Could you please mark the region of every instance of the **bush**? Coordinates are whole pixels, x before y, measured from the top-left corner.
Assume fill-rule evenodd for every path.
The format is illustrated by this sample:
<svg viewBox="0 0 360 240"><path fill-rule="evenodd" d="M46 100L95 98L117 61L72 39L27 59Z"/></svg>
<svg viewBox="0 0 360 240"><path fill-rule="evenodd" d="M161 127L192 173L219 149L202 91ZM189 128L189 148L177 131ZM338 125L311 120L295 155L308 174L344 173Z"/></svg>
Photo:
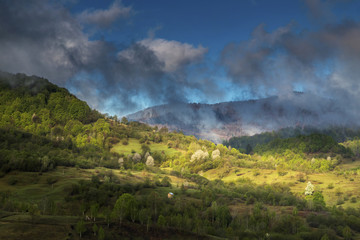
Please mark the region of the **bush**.
<svg viewBox="0 0 360 240"><path fill-rule="evenodd" d="M261 174L260 173L259 170L255 170L253 173L253 176L257 176Z"/></svg>
<svg viewBox="0 0 360 240"><path fill-rule="evenodd" d="M284 176L288 174L288 172L282 171L278 171L278 175L280 176Z"/></svg>
<svg viewBox="0 0 360 240"><path fill-rule="evenodd" d="M8 184L11 185L16 185L18 183L18 179L16 177L12 176L10 177L9 178L7 181Z"/></svg>
<svg viewBox="0 0 360 240"><path fill-rule="evenodd" d="M161 181L161 186L166 187L170 187L171 185L171 179L167 176L165 176Z"/></svg>
<svg viewBox="0 0 360 240"><path fill-rule="evenodd" d="M337 205L341 205L344 204L344 200L341 198L340 197L337 201Z"/></svg>
<svg viewBox="0 0 360 240"><path fill-rule="evenodd" d="M49 177L48 176L46 180L49 185L51 185L57 182L58 180L56 177L52 176Z"/></svg>
<svg viewBox="0 0 360 240"><path fill-rule="evenodd" d="M305 182L306 181L305 176L303 173L299 173L297 176L297 180L300 182Z"/></svg>
<svg viewBox="0 0 360 240"><path fill-rule="evenodd" d="M334 188L334 184L332 183L331 183L326 187L329 189L333 189Z"/></svg>

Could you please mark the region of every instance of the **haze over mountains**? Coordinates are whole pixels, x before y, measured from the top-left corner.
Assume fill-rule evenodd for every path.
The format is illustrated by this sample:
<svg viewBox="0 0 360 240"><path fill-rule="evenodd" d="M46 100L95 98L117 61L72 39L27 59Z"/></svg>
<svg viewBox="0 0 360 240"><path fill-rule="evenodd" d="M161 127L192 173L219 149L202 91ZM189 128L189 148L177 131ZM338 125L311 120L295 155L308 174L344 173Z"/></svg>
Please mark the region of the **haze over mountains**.
<svg viewBox="0 0 360 240"><path fill-rule="evenodd" d="M162 125L166 126L171 130L177 130L197 137L219 142L225 139L235 136L253 135L259 133L276 130L287 127L310 126L317 128L323 128L333 126L357 126L355 119L356 112L343 107L337 102L332 99L328 99L311 94L294 92L293 94L283 97L276 96L257 100L226 102L215 104L193 104L179 103L162 105L153 107L128 115L128 120L138 121L154 125Z"/></svg>

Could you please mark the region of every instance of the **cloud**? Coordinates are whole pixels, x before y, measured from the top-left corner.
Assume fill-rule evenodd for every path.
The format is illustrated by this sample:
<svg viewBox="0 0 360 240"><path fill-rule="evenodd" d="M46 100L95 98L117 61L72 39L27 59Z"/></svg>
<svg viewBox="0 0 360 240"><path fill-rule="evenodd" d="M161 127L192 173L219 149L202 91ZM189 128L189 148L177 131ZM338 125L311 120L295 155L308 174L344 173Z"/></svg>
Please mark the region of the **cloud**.
<svg viewBox="0 0 360 240"><path fill-rule="evenodd" d="M260 97L275 95L290 99L295 86L302 86L305 92L323 96L317 100L331 99L335 109L342 109L346 112L342 116L344 122L360 117L360 112L355 103L360 101L360 68L360 44L360 23L352 20L346 20L341 22L324 25L313 31L300 31L292 24L270 31L266 31L263 25L257 27L248 41L228 44L223 50L221 60L222 65L226 70L228 76L234 84L240 87L249 87L253 95ZM323 104L312 97L303 103L303 107L311 108Z"/></svg>
<svg viewBox="0 0 360 240"><path fill-rule="evenodd" d="M326 21L327 22L332 19L334 18L334 16L331 11L331 5L335 2L334 0L330 1L324 0L304 0L304 2L306 6L310 17L314 20L322 22Z"/></svg>
<svg viewBox="0 0 360 240"><path fill-rule="evenodd" d="M189 44L176 41L170 41L163 39L157 39L150 38L140 41L139 43L154 52L154 53L159 60L164 63L163 68L164 72L173 72L184 67L185 66L198 61L202 59L204 55L208 50L200 45L196 48Z"/></svg>
<svg viewBox="0 0 360 240"><path fill-rule="evenodd" d="M154 38L141 40L127 46L119 47L112 43L105 40L92 40L90 36L84 32L82 22L61 5L52 1L35 0L29 1L0 1L0 70L15 73L19 72L44 77L61 86L65 86L82 99L87 101L93 107L101 111L110 111L122 115L156 104L187 101L186 90L197 84L195 80L189 79L186 71L187 67L200 61L207 50L201 46L195 47L190 44ZM86 11L86 16L104 26L120 15L130 10L118 11L124 8L117 0L108 10L100 10Z"/></svg>
<svg viewBox="0 0 360 240"><path fill-rule="evenodd" d="M133 11L131 7L126 7L122 5L120 0L116 0L108 9L103 10L103 9L88 10L90 9L85 10L78 15L78 18L80 22L88 24L93 24L101 28L106 28L113 24L116 20L123 18L127 18L131 15Z"/></svg>
<svg viewBox="0 0 360 240"><path fill-rule="evenodd" d="M77 71L77 65L85 64L90 61L90 57L93 55L89 50L100 47L101 43L88 41L86 36L81 32L81 27L62 6L36 1L1 1L0 6L0 67L4 70L11 72L22 72L41 76L45 76L58 83L62 83Z"/></svg>
<svg viewBox="0 0 360 240"><path fill-rule="evenodd" d="M273 79L268 79L269 71L272 71L270 65L274 64L272 56L275 52L280 41L291 32L292 24L280 28L270 33L265 31L265 26L262 24L253 30L251 39L240 43L231 43L224 47L221 56L221 62L227 71L229 77L235 84L251 86L254 90L258 91L257 88L264 86L270 89L273 85Z"/></svg>

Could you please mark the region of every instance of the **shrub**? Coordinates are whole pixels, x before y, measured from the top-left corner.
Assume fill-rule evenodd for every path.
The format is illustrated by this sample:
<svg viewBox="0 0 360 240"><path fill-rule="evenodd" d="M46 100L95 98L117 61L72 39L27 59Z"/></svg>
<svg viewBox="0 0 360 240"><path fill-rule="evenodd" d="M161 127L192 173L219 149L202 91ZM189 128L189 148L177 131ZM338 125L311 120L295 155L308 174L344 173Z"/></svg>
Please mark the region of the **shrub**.
<svg viewBox="0 0 360 240"><path fill-rule="evenodd" d="M170 187L171 185L171 179L167 176L165 176L161 181L161 185L164 187Z"/></svg>
<svg viewBox="0 0 360 240"><path fill-rule="evenodd" d="M18 183L18 179L16 177L12 176L8 178L10 179L7 180L7 182L9 185L14 185Z"/></svg>
<svg viewBox="0 0 360 240"><path fill-rule="evenodd" d="M253 176L257 176L260 175L260 174L259 170L254 170L253 175Z"/></svg>
<svg viewBox="0 0 360 240"><path fill-rule="evenodd" d="M337 201L337 205L341 205L344 204L344 200L341 198L340 197Z"/></svg>
<svg viewBox="0 0 360 240"><path fill-rule="evenodd" d="M283 176L287 175L288 172L284 171L278 171L278 175L281 176Z"/></svg>
<svg viewBox="0 0 360 240"><path fill-rule="evenodd" d="M49 177L48 176L46 180L49 185L51 185L57 182L58 180L56 177L52 176Z"/></svg>
<svg viewBox="0 0 360 240"><path fill-rule="evenodd" d="M305 176L303 173L299 173L297 176L297 180L300 182L305 182L306 181Z"/></svg>
<svg viewBox="0 0 360 240"><path fill-rule="evenodd" d="M337 188L335 191L336 196L341 196L343 193L340 188Z"/></svg>
<svg viewBox="0 0 360 240"><path fill-rule="evenodd" d="M334 188L334 184L332 183L331 183L326 187L329 189L333 189Z"/></svg>

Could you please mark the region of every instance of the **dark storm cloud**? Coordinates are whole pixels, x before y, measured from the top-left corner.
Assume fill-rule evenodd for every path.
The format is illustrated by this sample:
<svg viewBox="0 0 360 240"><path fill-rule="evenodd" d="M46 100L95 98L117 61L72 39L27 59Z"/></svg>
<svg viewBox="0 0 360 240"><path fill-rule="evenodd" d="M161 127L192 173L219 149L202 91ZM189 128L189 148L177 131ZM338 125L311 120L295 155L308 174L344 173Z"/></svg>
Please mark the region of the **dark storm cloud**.
<svg viewBox="0 0 360 240"><path fill-rule="evenodd" d="M121 115L138 109L144 105L156 104L166 102L187 100L183 90L192 83L187 79L185 71L187 66L201 60L207 49L183 43L161 39L145 39L120 49L113 44L104 40L91 40L89 35L84 32L82 23L93 24L102 27L108 26L115 20L129 16L132 8L121 5L120 1L116 1L106 10L87 10L76 16L71 15L62 5L51 1L38 0L24 1L6 1L0 1L0 70L16 73L21 72L31 75L36 75L47 78L54 83L67 87L81 98L89 102L91 106L103 111L113 108L118 110Z"/></svg>

